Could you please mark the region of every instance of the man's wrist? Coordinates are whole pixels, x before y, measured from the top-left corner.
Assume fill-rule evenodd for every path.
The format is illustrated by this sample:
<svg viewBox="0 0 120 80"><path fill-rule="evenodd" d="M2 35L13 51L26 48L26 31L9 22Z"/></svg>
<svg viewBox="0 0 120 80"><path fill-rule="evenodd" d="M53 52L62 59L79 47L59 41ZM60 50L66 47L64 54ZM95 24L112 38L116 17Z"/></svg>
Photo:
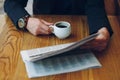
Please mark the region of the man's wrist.
<svg viewBox="0 0 120 80"><path fill-rule="evenodd" d="M18 20L18 29L25 31L27 31L26 27L28 22L28 20L30 16L28 15L27 15L23 17Z"/></svg>

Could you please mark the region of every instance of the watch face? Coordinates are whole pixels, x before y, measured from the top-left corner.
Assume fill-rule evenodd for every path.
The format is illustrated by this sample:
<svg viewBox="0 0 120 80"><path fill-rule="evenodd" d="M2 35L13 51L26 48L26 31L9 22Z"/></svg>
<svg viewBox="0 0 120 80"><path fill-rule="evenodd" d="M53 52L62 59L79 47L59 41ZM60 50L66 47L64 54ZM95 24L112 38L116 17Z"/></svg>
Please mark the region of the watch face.
<svg viewBox="0 0 120 80"><path fill-rule="evenodd" d="M25 24L25 23L24 19L20 18L18 22L19 29L20 28L24 28Z"/></svg>

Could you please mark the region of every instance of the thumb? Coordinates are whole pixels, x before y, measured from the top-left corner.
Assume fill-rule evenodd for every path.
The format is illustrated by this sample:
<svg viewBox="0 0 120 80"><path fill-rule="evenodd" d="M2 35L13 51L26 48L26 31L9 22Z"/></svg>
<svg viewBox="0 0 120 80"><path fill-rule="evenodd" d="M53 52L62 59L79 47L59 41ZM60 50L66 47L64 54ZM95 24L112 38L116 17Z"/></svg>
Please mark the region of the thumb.
<svg viewBox="0 0 120 80"><path fill-rule="evenodd" d="M98 39L105 39L110 37L110 35L106 27L104 27L98 30L99 35L95 38Z"/></svg>

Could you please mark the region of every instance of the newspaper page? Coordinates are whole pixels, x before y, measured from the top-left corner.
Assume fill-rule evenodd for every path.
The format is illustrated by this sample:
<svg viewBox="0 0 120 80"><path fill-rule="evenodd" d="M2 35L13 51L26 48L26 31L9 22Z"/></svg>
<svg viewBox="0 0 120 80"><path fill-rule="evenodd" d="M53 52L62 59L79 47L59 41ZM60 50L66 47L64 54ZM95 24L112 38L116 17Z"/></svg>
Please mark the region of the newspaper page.
<svg viewBox="0 0 120 80"><path fill-rule="evenodd" d="M90 68L97 68L101 67L101 65L97 59L94 55L90 50L81 50L78 48L79 49L75 49L67 52L66 53L53 56L40 60L38 60L34 62L33 62L26 60L26 56L24 54L26 53L21 53L23 61L24 61L27 73L29 78L33 78L47 76L60 74L65 73L78 71Z"/></svg>
<svg viewBox="0 0 120 80"><path fill-rule="evenodd" d="M63 44L59 45L57 45L50 47L52 46L40 48L28 50L24 50L20 52L23 53L28 53L23 55L26 56L26 60L31 61L35 61L46 58L52 56L67 52L68 51L72 50L84 44L89 41L94 39L98 34L99 33L94 33L96 34L93 34L79 41L75 42L62 45Z"/></svg>

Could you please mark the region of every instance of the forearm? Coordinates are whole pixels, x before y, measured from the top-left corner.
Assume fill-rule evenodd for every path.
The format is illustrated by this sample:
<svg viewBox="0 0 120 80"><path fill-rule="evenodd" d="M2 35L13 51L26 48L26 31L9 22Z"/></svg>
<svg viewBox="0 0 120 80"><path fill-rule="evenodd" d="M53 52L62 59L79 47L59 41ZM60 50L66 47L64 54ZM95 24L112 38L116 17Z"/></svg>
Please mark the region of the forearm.
<svg viewBox="0 0 120 80"><path fill-rule="evenodd" d="M21 1L23 0L19 1L21 0L6 0L4 4L4 7L5 11L10 18L13 22L16 27L18 28L17 25L18 27L17 23L18 19L26 15L29 15L25 9L24 9L27 3L27 0Z"/></svg>
<svg viewBox="0 0 120 80"><path fill-rule="evenodd" d="M89 26L90 34L97 32L100 28L105 27L107 28L110 34L110 36L111 36L113 32L112 31L110 24L106 15L106 13L104 7L104 0L94 0L90 1L92 0L86 0L88 1L86 7L86 13L88 18L88 22Z"/></svg>

